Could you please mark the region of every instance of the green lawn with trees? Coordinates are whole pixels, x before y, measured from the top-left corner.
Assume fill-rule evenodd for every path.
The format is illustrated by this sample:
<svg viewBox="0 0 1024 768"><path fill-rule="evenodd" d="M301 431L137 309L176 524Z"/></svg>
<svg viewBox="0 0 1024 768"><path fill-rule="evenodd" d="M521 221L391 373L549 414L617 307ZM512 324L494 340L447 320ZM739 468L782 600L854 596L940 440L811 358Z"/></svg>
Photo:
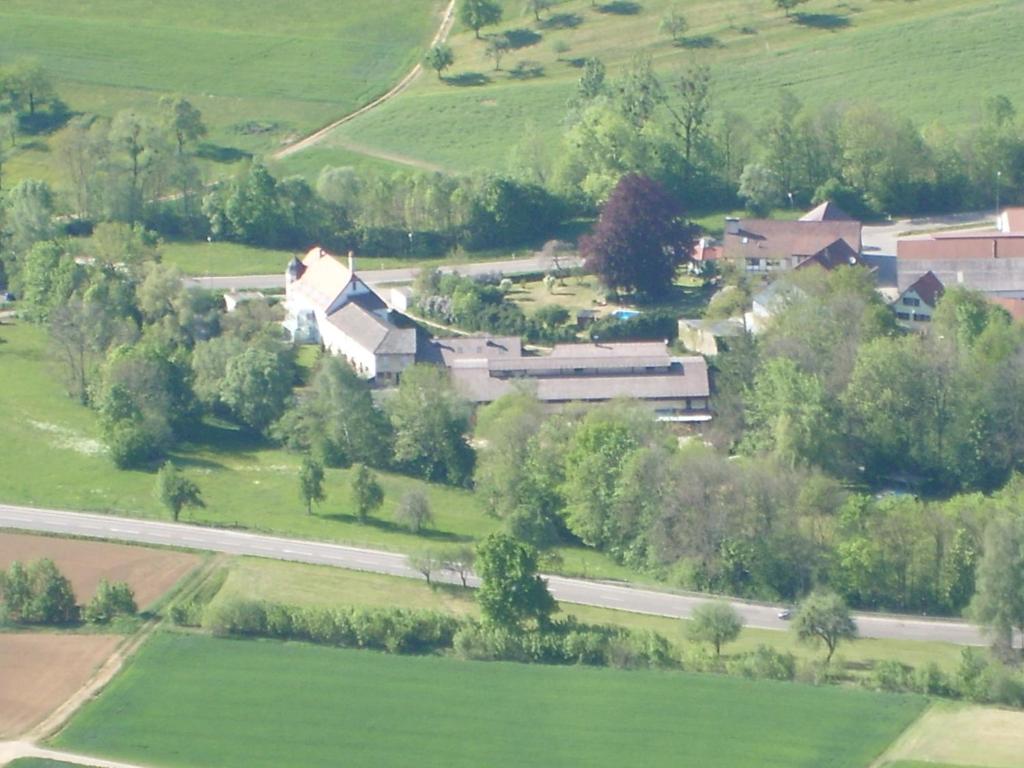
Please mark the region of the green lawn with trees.
<svg viewBox="0 0 1024 768"><path fill-rule="evenodd" d="M155 761L170 765L270 766L298 761L307 766L333 765L341 753L354 763L387 766L408 765L411 759L453 766L572 765L619 766L641 753L649 766L678 765L681 760L704 766L832 766L860 768L872 761L923 709L924 699L851 690L756 682L710 676L475 663L436 658L391 657L370 652L338 650L293 643L231 641L159 632L99 698L89 703L54 742L60 747L124 760Z"/></svg>
<svg viewBox="0 0 1024 768"><path fill-rule="evenodd" d="M936 120L957 131L975 118L978 104L987 96L1003 93L1020 102L1024 94L1009 75L1022 63L1010 51L1022 23L1011 0L942 0L925 4L872 3L853 7L817 0L801 5L789 19L770 2L699 0L680 8L689 26L677 41L659 27L677 2L653 0L634 5L635 13L616 13L582 0L554 4L538 21L518 3L505 2L502 22L482 29L485 35L502 35L514 41L500 71L494 71L485 46L470 30L451 38L454 63L444 74L445 80L426 78L394 101L337 130L336 142L353 142L434 162L463 171L484 168L502 170L508 161L510 126L517 137L529 123L552 146L562 130L561 118L579 76L581 61L596 55L617 75L638 50L650 55L658 72L666 74L695 60L710 65L716 114L737 113L755 124L782 85L814 108L867 101L926 124ZM538 65L542 76L516 76L515 67L521 59ZM938 100L930 97L938 88L952 98Z"/></svg>

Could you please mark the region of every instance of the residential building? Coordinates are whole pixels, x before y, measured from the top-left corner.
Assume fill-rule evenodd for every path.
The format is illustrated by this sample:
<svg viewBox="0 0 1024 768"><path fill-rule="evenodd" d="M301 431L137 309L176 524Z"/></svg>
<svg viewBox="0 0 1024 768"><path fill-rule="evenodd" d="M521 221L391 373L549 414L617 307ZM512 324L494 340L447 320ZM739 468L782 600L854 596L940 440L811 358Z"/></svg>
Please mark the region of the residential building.
<svg viewBox="0 0 1024 768"><path fill-rule="evenodd" d="M862 224L849 216L834 204L825 202L795 221L726 218L723 257L743 265L748 272L761 273L809 267L813 265L831 269L843 264L857 264L862 252Z"/></svg>
<svg viewBox="0 0 1024 768"><path fill-rule="evenodd" d="M490 403L520 386L528 387L542 403L554 408L572 402L601 402L619 398L634 398L651 405L660 421L699 422L710 420L710 388L706 361L700 356L672 356L664 342L557 344L549 354L539 355L524 354L520 340L514 337L464 337L433 340L433 356L448 367L457 390L475 404Z"/></svg>
<svg viewBox="0 0 1024 768"><path fill-rule="evenodd" d="M920 328L931 321L935 310L944 291L944 286L932 271L928 271L902 291L897 298L891 305L896 315L899 324L907 328Z"/></svg>
<svg viewBox="0 0 1024 768"><path fill-rule="evenodd" d="M344 357L361 376L380 384L397 384L403 370L415 362L417 349L417 330L415 324L393 309L356 274L353 258L350 253L347 265L321 248L313 248L300 260L294 257L286 269L285 327L294 341L301 343L319 343L332 354Z"/></svg>

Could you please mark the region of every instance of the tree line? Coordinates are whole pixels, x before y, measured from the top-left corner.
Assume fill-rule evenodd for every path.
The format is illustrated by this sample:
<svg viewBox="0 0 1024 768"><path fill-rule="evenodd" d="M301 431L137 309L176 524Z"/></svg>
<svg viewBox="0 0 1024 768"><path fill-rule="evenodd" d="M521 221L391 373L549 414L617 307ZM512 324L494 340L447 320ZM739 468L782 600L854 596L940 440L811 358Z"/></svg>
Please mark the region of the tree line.
<svg viewBox="0 0 1024 768"><path fill-rule="evenodd" d="M107 624L119 616L134 616L138 610L132 588L125 582L111 582L101 579L91 600L84 607L78 606L71 583L50 559L45 558L25 564L15 560L6 571L0 571L0 627L11 625L40 625L61 626L73 624L81 620L95 624Z"/></svg>

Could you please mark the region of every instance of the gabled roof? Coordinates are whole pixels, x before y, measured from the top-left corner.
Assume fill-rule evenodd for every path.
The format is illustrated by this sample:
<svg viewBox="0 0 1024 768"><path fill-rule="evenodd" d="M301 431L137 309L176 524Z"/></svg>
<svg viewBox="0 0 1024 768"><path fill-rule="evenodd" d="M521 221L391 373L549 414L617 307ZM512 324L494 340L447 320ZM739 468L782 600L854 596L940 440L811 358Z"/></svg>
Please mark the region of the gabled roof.
<svg viewBox="0 0 1024 768"><path fill-rule="evenodd" d="M845 240L837 239L817 253L799 263L796 268L802 268L813 265L819 265L828 271L844 265L853 265L857 263L859 255Z"/></svg>
<svg viewBox="0 0 1024 768"><path fill-rule="evenodd" d="M312 304L322 311L326 312L354 278L353 273L336 258L319 247L310 250L302 261L304 269L298 279L293 283L292 289L301 293L309 299Z"/></svg>
<svg viewBox="0 0 1024 768"><path fill-rule="evenodd" d="M929 306L934 309L944 292L944 285L932 271L928 271L920 277L913 283L904 290L901 296L912 291L923 301Z"/></svg>
<svg viewBox="0 0 1024 768"><path fill-rule="evenodd" d="M825 201L801 217L799 221L812 222L835 221L854 221L854 219L833 202L829 201Z"/></svg>
<svg viewBox="0 0 1024 768"><path fill-rule="evenodd" d="M861 250L861 222L848 220L808 221L788 221L768 219L745 219L737 222L735 231L726 233L724 240L724 253L727 258L776 259L795 257L811 258L840 239L845 241L852 251L859 254Z"/></svg>
<svg viewBox="0 0 1024 768"><path fill-rule="evenodd" d="M378 354L416 354L416 328L399 328L377 313L366 309L354 301L346 304L328 317L328 322L364 348Z"/></svg>

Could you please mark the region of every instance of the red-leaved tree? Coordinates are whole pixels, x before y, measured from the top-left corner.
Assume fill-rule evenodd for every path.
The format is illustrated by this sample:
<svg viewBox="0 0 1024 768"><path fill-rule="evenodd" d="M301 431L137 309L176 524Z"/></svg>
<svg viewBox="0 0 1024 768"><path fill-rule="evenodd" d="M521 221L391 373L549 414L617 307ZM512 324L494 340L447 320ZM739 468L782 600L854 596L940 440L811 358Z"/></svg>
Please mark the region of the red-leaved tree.
<svg viewBox="0 0 1024 768"><path fill-rule="evenodd" d="M682 207L660 183L639 174L628 174L620 180L605 204L592 234L581 238L580 247L587 270L598 275L603 283L611 289L634 291L650 296L659 296L671 288L677 268L690 258L693 243L691 227L686 223Z"/></svg>

